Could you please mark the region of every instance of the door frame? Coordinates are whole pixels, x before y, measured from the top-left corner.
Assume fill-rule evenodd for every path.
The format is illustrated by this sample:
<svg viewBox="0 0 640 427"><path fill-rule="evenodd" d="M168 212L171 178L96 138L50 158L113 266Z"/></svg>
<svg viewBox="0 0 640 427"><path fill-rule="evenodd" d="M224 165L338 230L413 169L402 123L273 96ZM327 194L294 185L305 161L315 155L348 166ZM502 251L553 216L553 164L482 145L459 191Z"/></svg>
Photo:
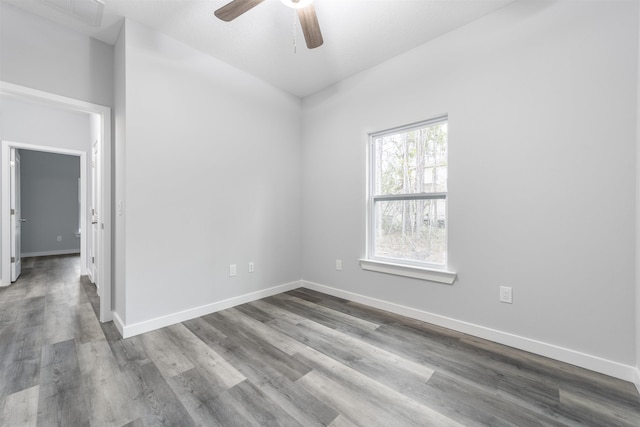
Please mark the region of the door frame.
<svg viewBox="0 0 640 427"><path fill-rule="evenodd" d="M87 153L83 151L64 149L51 146L36 145L12 141L2 140L1 148L2 152L2 212L5 213L9 212L10 208L11 183L10 183L8 166L10 161L10 149L35 151L67 155L79 157L80 165L80 208L81 212L80 221L80 227L82 231L86 229L87 196L86 192L87 188L86 161L87 157ZM83 275L87 274L87 237L85 232L81 232L80 238L81 274ZM5 269L9 260L9 277L8 282L11 282L10 260L11 254L4 256L5 252L4 244L8 241L11 245L11 225L9 225L9 239L3 239L2 281L3 285L7 284L5 277ZM3 237L4 235L5 226L7 215L3 215L2 220ZM4 195L8 193L8 197Z"/></svg>
<svg viewBox="0 0 640 427"><path fill-rule="evenodd" d="M88 173L91 178L91 186L90 197L88 201L87 209L90 213L91 223L87 223L88 235L90 238L87 244L88 253L87 254L87 275L92 283L97 284L95 264L99 261L98 256L99 251L98 249L97 228L99 225L94 224L94 219L98 221L99 215L100 181L100 167L95 161L100 159L99 155L100 145L100 141L94 141L91 146L90 159L90 167Z"/></svg>
<svg viewBox="0 0 640 427"><path fill-rule="evenodd" d="M99 271L96 279L100 288L100 322L113 321L112 302L112 276L111 272L112 260L111 251L112 243L111 210L111 108L30 88L0 81L0 96L10 96L58 108L98 115L99 121L99 153L101 165L100 172L100 202L98 243ZM25 144L17 142L2 141L2 237L2 274L0 286L8 286L10 282L10 251L9 185L8 172L10 147L81 156L81 210L83 214L81 218L81 258L82 271L86 275L87 265L86 259L87 247L87 195L87 156L93 150L93 141L87 140L87 151L77 151L54 147Z"/></svg>
<svg viewBox="0 0 640 427"><path fill-rule="evenodd" d="M10 255L11 259L10 272L10 279L12 283L17 280L21 274L22 254L21 246L22 232L21 185L21 167L20 154L19 150L10 148L9 189L10 211ZM19 227L20 232L15 235Z"/></svg>

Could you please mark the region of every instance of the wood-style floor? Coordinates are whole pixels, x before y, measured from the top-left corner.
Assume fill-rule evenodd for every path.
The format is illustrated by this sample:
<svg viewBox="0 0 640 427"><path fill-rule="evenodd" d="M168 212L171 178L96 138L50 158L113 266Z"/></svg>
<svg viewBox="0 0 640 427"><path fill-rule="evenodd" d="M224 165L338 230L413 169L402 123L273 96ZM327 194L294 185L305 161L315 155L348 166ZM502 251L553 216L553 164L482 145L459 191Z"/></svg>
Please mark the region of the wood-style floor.
<svg viewBox="0 0 640 427"><path fill-rule="evenodd" d="M16 284L0 290L0 426L278 426L507 426L640 426L640 397L632 384L476 338L308 290L301 289L250 303L122 341L112 323L100 324L97 319L98 302L94 287L79 275L79 258L64 256L26 260L23 276Z"/></svg>

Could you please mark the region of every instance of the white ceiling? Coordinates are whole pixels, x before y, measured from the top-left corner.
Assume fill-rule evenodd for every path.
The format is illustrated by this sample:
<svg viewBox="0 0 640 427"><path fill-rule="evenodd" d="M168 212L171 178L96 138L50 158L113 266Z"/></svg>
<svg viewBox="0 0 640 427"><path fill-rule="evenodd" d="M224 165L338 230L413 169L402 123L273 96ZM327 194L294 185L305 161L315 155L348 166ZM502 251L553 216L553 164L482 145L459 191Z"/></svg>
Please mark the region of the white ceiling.
<svg viewBox="0 0 640 427"><path fill-rule="evenodd" d="M506 5L515 0L315 0L315 6L325 45L308 51L296 17L296 32L297 48L294 54L294 11L282 4L280 0L268 0L231 22L224 22L214 17L213 12L231 0L103 0L105 4L101 26L92 26L47 4L47 1L59 3L74 1L79 3L91 0L0 0L6 3L47 18L79 32L114 45L123 17L127 17L224 61L296 96L303 97L424 43Z"/></svg>

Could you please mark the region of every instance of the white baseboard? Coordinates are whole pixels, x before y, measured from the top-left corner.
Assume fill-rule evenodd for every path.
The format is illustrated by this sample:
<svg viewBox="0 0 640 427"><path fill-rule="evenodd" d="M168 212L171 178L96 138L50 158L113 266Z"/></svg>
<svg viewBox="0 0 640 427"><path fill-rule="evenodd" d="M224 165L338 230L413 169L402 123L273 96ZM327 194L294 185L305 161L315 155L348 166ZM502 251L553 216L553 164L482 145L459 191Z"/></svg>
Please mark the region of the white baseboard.
<svg viewBox="0 0 640 427"><path fill-rule="evenodd" d="M640 392L640 371L634 367L558 346L497 330L443 316L385 301L307 281L302 281L302 286L309 289L395 313L495 342L557 360L627 381L635 383Z"/></svg>
<svg viewBox="0 0 640 427"><path fill-rule="evenodd" d="M133 324L129 325L123 324L120 318L114 312L114 321L123 338L127 338L164 327L168 326L226 309L291 290L301 287L302 283L297 281L242 295L221 301L208 304L168 315ZM117 323L120 322L120 327Z"/></svg>
<svg viewBox="0 0 640 427"><path fill-rule="evenodd" d="M48 256L59 255L76 254L80 254L80 248L76 249L66 249L62 250L44 251L37 252L21 253L21 258L33 257Z"/></svg>

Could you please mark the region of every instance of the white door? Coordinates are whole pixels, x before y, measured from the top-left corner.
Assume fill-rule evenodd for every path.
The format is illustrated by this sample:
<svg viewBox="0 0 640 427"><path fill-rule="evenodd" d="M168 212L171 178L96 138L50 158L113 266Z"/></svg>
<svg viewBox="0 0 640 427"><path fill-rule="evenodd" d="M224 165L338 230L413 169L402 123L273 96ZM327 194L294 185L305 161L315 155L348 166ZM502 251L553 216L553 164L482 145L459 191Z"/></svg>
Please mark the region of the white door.
<svg viewBox="0 0 640 427"><path fill-rule="evenodd" d="M98 267L97 263L98 257L98 232L99 221L98 214L99 210L97 205L98 199L98 192L99 188L98 181L98 169L97 171L99 152L98 147L98 143L96 142L93 147L92 154L91 181L92 179L91 190L91 246L89 263L89 275L92 283L96 284ZM100 290L97 285L98 294L100 295Z"/></svg>
<svg viewBox="0 0 640 427"><path fill-rule="evenodd" d="M10 175L10 198L11 220L11 282L15 282L21 274L21 227L22 223L20 193L20 157L19 153L15 148L11 148L10 153L10 164L11 168Z"/></svg>

